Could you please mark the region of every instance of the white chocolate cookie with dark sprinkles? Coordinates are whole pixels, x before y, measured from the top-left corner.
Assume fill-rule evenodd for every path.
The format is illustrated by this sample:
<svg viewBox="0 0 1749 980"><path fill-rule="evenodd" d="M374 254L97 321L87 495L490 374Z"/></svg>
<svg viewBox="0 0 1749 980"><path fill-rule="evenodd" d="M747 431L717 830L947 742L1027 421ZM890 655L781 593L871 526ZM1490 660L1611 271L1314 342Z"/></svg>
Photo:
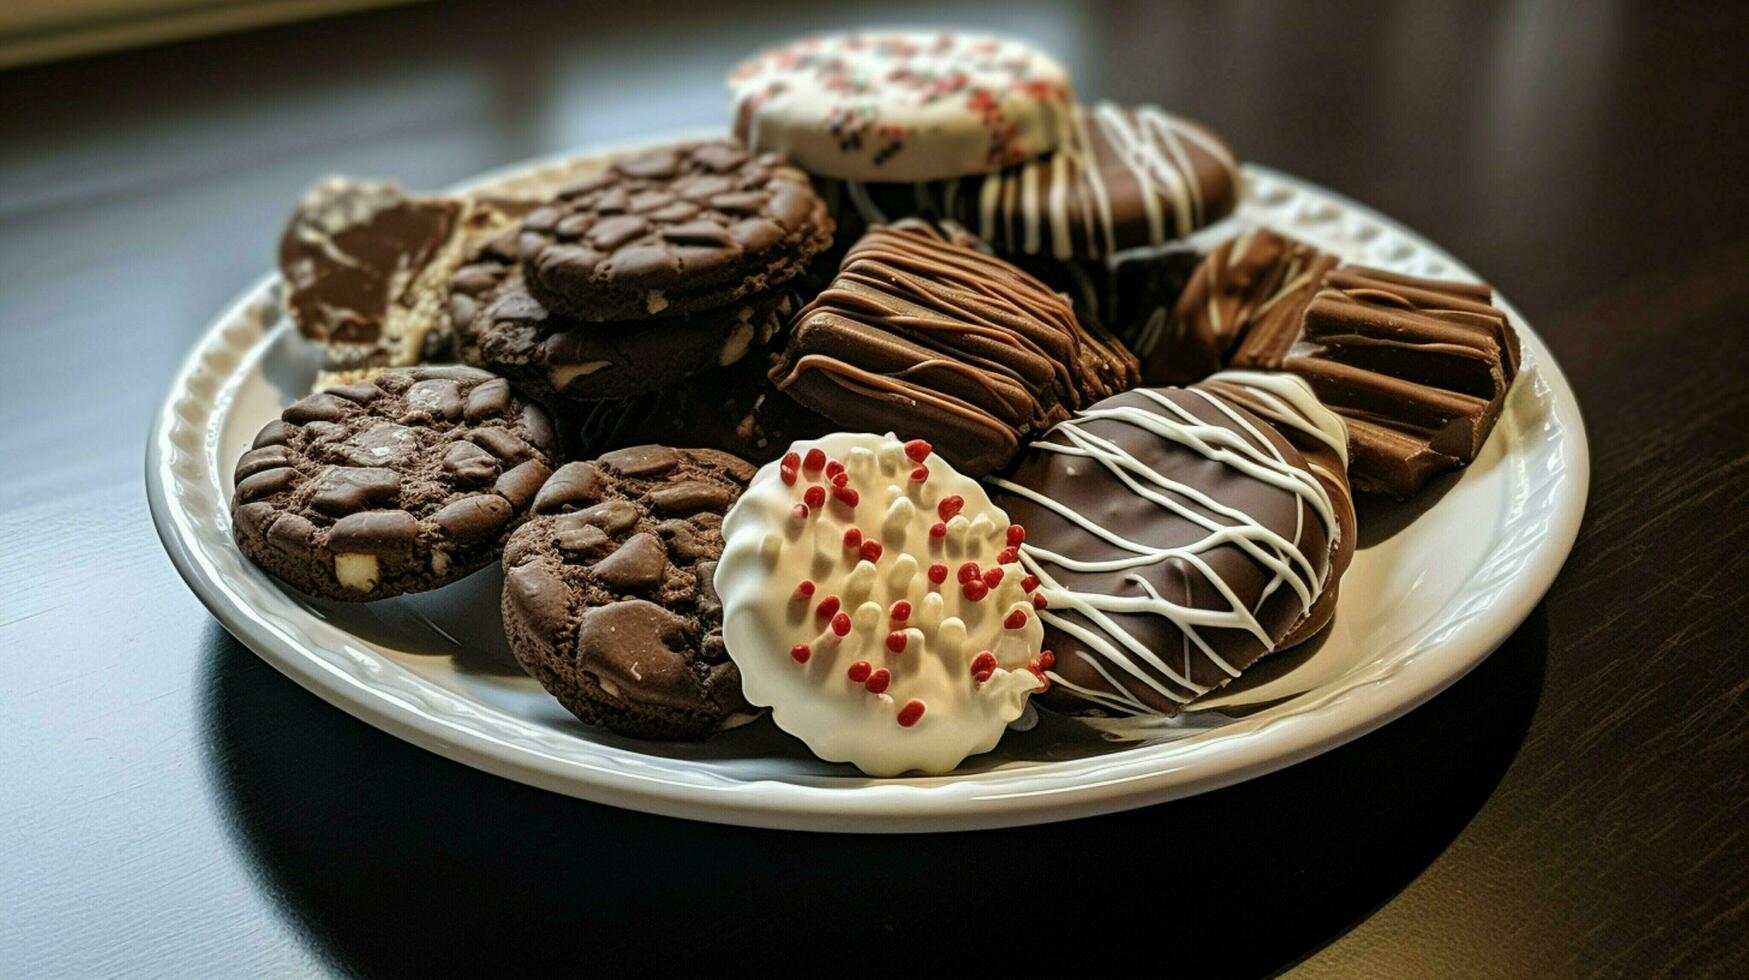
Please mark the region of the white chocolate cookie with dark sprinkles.
<svg viewBox="0 0 1749 980"><path fill-rule="evenodd" d="M752 464L720 451L645 445L608 452L591 461L569 463L553 474L534 501L535 516L511 537L504 554L503 620L510 645L520 664L580 720L630 737L683 739L706 737L751 710L742 696L740 674L723 646L721 606L712 580L723 548L722 520L753 474Z"/></svg>
<svg viewBox="0 0 1749 980"><path fill-rule="evenodd" d="M653 149L615 159L607 169L561 190L555 202L527 215L518 242L529 291L550 309L583 321L628 321L701 312L768 290L802 273L813 258L832 244L833 223L805 173L772 154L751 155L738 142L714 140Z"/></svg>
<svg viewBox="0 0 1749 980"><path fill-rule="evenodd" d="M507 535L519 525L558 459L557 438L546 411L514 396L506 379L470 367L417 367L384 371L370 381L333 387L298 400L262 429L237 463L231 512L234 533L241 552L275 577L302 592L360 602L433 589L457 580L497 559Z"/></svg>

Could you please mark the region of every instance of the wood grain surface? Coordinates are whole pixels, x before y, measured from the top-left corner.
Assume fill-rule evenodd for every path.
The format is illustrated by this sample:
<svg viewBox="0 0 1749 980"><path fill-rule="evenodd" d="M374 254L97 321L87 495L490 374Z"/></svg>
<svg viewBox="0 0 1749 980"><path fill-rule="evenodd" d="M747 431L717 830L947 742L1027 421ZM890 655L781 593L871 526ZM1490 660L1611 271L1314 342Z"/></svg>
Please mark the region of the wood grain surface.
<svg viewBox="0 0 1749 980"><path fill-rule="evenodd" d="M1749 90L1742 71L1749 12L1742 4L1533 3L888 4L876 20L979 25L1029 37L1060 53L1084 94L1160 102L1216 125L1246 157L1308 177L1408 222L1492 279L1542 331L1577 389L1594 452L1591 506L1576 551L1544 603L1492 658L1426 707L1338 751L1236 788L1136 812L1031 830L900 839L801 836L652 818L542 793L438 759L329 708L238 646L186 590L159 549L145 509L141 469L147 423L185 351L214 312L270 264L274 235L299 190L325 172L388 175L425 188L536 154L723 119L722 71L761 41L875 16L831 3L783 1L743 10L727 4L431 3L0 74L0 910L0 976L594 974L642 967L737 973L779 964L904 974L930 968L1111 970L1138 961L1195 976L1744 976L1749 968L1749 538Z"/></svg>

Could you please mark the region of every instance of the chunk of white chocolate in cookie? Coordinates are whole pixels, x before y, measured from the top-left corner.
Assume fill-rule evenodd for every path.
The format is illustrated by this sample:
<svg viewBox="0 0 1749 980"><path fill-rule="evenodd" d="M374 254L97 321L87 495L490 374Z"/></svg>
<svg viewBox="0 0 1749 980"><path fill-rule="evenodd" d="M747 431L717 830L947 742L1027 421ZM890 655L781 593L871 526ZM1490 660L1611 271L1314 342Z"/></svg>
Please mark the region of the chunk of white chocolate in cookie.
<svg viewBox="0 0 1749 980"><path fill-rule="evenodd" d="M988 499L980 484L957 473L921 440L903 444L892 436L841 433L793 444L789 455L761 469L723 523L725 549L714 578L723 607L725 641L751 704L772 707L775 722L825 760L851 763L871 775L948 772L968 756L993 749L1008 724L1020 715L1051 664L1035 609L1037 583L1019 566L1017 552L1025 533Z"/></svg>

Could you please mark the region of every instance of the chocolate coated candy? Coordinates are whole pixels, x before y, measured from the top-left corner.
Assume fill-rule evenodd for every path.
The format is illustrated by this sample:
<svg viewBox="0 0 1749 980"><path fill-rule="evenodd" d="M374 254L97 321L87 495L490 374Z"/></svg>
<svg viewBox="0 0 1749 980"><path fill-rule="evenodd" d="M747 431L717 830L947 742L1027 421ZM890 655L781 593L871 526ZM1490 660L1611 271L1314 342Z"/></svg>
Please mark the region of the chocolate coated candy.
<svg viewBox="0 0 1749 980"><path fill-rule="evenodd" d="M853 430L896 432L901 438L928 437L942 456L968 475L981 475L1005 465L1024 435L1039 432L1077 408L1137 383L1137 363L1124 348L1084 329L1065 297L1008 263L948 239L925 223L910 221L870 230L850 251L830 287L797 315L791 338L771 378L798 401Z"/></svg>

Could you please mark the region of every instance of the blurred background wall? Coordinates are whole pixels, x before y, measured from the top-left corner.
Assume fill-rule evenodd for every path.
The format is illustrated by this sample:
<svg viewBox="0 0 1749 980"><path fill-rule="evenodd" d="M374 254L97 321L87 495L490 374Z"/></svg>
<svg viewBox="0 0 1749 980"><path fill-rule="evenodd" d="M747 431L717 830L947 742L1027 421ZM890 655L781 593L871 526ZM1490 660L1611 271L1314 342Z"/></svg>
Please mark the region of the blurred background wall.
<svg viewBox="0 0 1749 980"><path fill-rule="evenodd" d="M410 2L406 0L7 0L0 4L0 68L219 33L361 9Z"/></svg>

